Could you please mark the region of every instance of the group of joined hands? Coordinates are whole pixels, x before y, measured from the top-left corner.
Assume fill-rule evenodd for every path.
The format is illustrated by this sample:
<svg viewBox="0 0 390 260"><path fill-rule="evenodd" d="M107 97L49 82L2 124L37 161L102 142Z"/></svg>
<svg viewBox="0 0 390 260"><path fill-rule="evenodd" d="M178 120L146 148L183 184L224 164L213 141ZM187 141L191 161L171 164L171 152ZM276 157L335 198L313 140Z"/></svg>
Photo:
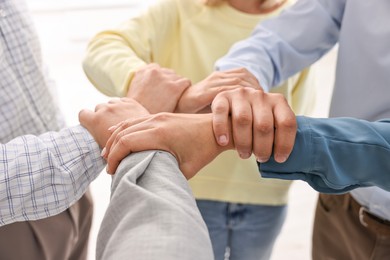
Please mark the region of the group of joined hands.
<svg viewBox="0 0 390 260"><path fill-rule="evenodd" d="M180 168L186 178L190 179L202 168L222 152L234 148L242 159L248 159L253 153L258 162L267 162L272 155L278 163L285 162L293 149L297 127L296 118L283 95L275 93L265 93L256 78L246 69L241 68L224 71L216 71L202 81L193 85L189 80L178 75L171 69L163 68L156 64L149 64L137 71L131 83L126 97L111 100L107 103L97 105L94 111L84 109L79 114L79 121L91 134L102 149L102 156L107 160L107 170L108 174L114 174L121 160L131 153L146 150L163 150L169 152L176 157Z"/></svg>

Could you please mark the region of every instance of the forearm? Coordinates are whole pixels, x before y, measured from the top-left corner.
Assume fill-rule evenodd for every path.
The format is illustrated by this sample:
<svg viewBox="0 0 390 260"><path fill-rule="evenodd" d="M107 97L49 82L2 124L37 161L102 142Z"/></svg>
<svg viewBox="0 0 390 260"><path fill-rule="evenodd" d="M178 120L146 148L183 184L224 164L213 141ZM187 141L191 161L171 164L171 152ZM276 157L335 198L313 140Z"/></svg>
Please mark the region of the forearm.
<svg viewBox="0 0 390 260"><path fill-rule="evenodd" d="M8 143L1 144L0 153L0 204L1 213L0 226L17 221L32 220L48 217L60 213L69 207L82 196L90 184L98 175L103 168L104 162L100 156L100 149L93 139L83 127L78 126L55 132L46 133L40 136L27 135L12 140Z"/></svg>
<svg viewBox="0 0 390 260"><path fill-rule="evenodd" d="M342 193L358 187L377 186L390 191L390 159L390 121L371 122L348 118L321 119L297 117L299 127L293 152L285 163L279 164L272 160L259 166L263 177L268 177L286 179L297 179L306 181L315 189L321 192L332 193Z"/></svg>
<svg viewBox="0 0 390 260"><path fill-rule="evenodd" d="M280 16L263 22L257 26L250 37L235 44L226 56L220 59L216 64L217 69L224 70L239 67L245 67L255 75L263 88L267 91L272 87L278 85L284 80L312 64L335 45L338 39L339 31L338 19L342 19L342 14L338 13L343 11L344 1L335 1L328 3L323 3L328 1L323 1L299 0L295 5L283 12ZM335 6L339 7L339 12ZM298 30L303 33L297 33Z"/></svg>
<svg viewBox="0 0 390 260"><path fill-rule="evenodd" d="M101 225L97 241L97 259L195 259L207 260L213 258L211 244L206 227L199 212L187 182L178 167L177 160L167 152L155 151L148 151L132 154L122 161L113 179L111 200Z"/></svg>
<svg viewBox="0 0 390 260"><path fill-rule="evenodd" d="M83 61L83 67L84 71L91 82L99 91L109 96L126 96L128 88L136 70L151 61L139 57L125 37L120 31L107 31L99 34L89 44L86 55Z"/></svg>
<svg viewBox="0 0 390 260"><path fill-rule="evenodd" d="M176 33L178 21L178 13L176 1L158 1L145 11L121 24L122 25L111 30L103 31L93 38L89 44L86 55L83 62L83 67L86 74L92 83L103 93L110 96L126 96L129 87L134 74L136 70L145 65L156 61L161 55L165 56L167 52L172 46Z"/></svg>

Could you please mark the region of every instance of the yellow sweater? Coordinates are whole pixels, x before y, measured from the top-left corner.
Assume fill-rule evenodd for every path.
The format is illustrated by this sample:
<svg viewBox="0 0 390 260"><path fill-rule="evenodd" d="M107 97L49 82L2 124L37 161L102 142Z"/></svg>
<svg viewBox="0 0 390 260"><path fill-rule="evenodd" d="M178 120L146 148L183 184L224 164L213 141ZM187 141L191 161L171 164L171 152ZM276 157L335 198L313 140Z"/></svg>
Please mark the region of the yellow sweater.
<svg viewBox="0 0 390 260"><path fill-rule="evenodd" d="M226 4L216 7L206 6L196 0L161 0L140 15L130 19L114 30L107 30L100 33L90 42L83 65L85 72L92 83L104 94L112 96L125 96L135 71L141 66L152 62L160 64L160 66L174 69L177 73L190 79L194 83L199 82L212 72L215 61L226 53L232 44L249 36L257 23L276 15L294 1L290 1L277 11L264 15L251 15L240 12ZM222 154L195 176L190 182L195 198L254 204L281 205L286 203L290 182L278 180L262 179L259 173L256 162L253 158L242 160L232 150ZM286 97L296 114L310 115L314 102L315 95L311 70L307 69L291 78L275 91L283 93Z"/></svg>

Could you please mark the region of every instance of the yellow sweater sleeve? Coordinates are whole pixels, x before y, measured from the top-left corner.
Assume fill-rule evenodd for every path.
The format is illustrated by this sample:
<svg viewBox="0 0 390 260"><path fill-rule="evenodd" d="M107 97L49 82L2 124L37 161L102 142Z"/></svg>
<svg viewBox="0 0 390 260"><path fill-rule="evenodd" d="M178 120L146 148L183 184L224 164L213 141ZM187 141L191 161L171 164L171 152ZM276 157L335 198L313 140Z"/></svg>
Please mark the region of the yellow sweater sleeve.
<svg viewBox="0 0 390 260"><path fill-rule="evenodd" d="M83 68L87 76L93 85L101 92L109 96L125 96L135 71L142 66L153 61L155 55L167 55L171 46L166 39L174 39L178 29L178 12L175 0L164 0L158 2L140 15L125 22L118 28L114 30L108 30L98 33L90 42L87 49L86 55L83 61Z"/></svg>

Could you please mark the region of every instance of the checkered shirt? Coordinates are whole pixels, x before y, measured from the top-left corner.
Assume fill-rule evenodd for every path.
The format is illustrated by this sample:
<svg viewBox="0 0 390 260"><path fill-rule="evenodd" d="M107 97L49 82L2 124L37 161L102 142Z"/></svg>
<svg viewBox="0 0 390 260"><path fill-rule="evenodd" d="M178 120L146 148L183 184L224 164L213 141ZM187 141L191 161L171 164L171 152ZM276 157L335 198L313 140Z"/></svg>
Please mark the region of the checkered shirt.
<svg viewBox="0 0 390 260"><path fill-rule="evenodd" d="M51 85L44 72L38 40L24 2L20 0L0 0L0 160L0 226L17 221L33 220L47 217L60 213L77 201L87 189L90 182L95 179L102 169L104 164L100 156L100 149L86 130L80 126L65 128L62 116L56 104Z"/></svg>

